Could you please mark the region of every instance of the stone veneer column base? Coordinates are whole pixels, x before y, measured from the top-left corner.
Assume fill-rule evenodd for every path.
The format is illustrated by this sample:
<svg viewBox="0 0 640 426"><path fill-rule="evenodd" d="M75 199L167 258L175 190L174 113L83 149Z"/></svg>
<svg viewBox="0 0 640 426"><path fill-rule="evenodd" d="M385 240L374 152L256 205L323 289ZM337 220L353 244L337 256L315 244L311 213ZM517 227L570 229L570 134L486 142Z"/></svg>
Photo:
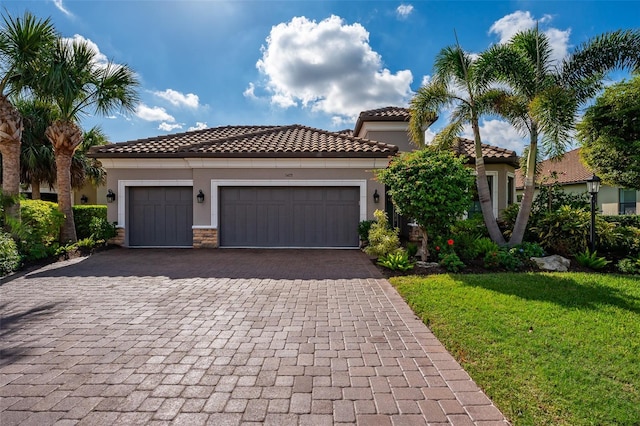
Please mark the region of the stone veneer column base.
<svg viewBox="0 0 640 426"><path fill-rule="evenodd" d="M193 229L193 248L218 248L218 229Z"/></svg>
<svg viewBox="0 0 640 426"><path fill-rule="evenodd" d="M125 229L123 228L116 228L117 235L113 238L109 240L108 241L109 244L113 244L115 245L122 246L124 245L125 237Z"/></svg>

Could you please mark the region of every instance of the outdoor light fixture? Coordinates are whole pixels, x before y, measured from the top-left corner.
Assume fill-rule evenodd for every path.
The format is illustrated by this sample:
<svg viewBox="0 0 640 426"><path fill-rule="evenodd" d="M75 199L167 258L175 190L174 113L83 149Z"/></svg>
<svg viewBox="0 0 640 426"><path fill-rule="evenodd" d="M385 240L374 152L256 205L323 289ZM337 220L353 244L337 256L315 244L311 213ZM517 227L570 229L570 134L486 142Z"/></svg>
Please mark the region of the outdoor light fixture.
<svg viewBox="0 0 640 426"><path fill-rule="evenodd" d="M373 194L373 197L374 203L379 203L380 199L380 195L376 189Z"/></svg>
<svg viewBox="0 0 640 426"><path fill-rule="evenodd" d="M204 203L205 196L202 190L200 189L196 197L197 201L197 203Z"/></svg>
<svg viewBox="0 0 640 426"><path fill-rule="evenodd" d="M83 205L88 203L88 197L84 194L83 194L80 199L81 203L82 205L83 203Z"/></svg>
<svg viewBox="0 0 640 426"><path fill-rule="evenodd" d="M595 221L595 212L596 208L597 196L598 192L599 192L601 179L597 176L594 173L591 178L586 180L587 190L589 192L591 199L591 214L590 237L590 248L591 252L595 251L596 232Z"/></svg>
<svg viewBox="0 0 640 426"><path fill-rule="evenodd" d="M114 202L116 198L116 194L110 189L108 189L106 196L106 197L108 203L112 203Z"/></svg>

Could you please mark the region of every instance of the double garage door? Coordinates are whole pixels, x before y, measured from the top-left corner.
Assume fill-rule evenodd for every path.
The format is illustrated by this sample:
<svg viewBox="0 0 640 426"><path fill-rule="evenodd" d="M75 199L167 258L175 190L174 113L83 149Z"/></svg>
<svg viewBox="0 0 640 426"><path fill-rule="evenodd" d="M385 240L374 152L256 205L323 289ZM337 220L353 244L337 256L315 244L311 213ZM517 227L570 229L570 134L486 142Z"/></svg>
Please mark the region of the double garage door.
<svg viewBox="0 0 640 426"><path fill-rule="evenodd" d="M220 187L218 207L219 215L219 242L222 247L303 247L311 248L340 247L358 247L358 232L360 191L358 187ZM128 195L129 245L153 247L192 247L193 203L193 187L130 187Z"/></svg>

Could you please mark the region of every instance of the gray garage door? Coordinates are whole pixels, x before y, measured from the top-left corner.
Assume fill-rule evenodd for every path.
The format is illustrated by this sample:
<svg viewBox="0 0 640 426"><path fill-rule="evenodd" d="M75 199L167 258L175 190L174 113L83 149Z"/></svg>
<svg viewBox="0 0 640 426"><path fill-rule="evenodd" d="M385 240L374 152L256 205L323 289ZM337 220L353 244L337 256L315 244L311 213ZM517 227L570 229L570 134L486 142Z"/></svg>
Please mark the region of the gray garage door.
<svg viewBox="0 0 640 426"><path fill-rule="evenodd" d="M359 187L225 187L220 189L220 245L229 247L357 247L359 240L357 230L359 219Z"/></svg>
<svg viewBox="0 0 640 426"><path fill-rule="evenodd" d="M129 246L164 247L192 247L193 200L193 191L191 187L130 187L128 193L128 224Z"/></svg>

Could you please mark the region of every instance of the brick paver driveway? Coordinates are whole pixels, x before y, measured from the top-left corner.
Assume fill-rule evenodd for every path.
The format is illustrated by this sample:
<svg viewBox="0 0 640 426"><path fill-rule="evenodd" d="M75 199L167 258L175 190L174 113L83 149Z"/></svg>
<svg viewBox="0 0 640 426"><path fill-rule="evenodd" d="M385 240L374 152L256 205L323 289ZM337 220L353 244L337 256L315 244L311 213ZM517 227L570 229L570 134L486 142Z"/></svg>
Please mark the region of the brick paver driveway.
<svg viewBox="0 0 640 426"><path fill-rule="evenodd" d="M114 249L86 258L55 264L7 281L0 286L1 337L0 384L0 424L64 425L151 424L217 425L261 423L283 425L362 424L505 424L504 418L360 251L274 250L140 250Z"/></svg>

